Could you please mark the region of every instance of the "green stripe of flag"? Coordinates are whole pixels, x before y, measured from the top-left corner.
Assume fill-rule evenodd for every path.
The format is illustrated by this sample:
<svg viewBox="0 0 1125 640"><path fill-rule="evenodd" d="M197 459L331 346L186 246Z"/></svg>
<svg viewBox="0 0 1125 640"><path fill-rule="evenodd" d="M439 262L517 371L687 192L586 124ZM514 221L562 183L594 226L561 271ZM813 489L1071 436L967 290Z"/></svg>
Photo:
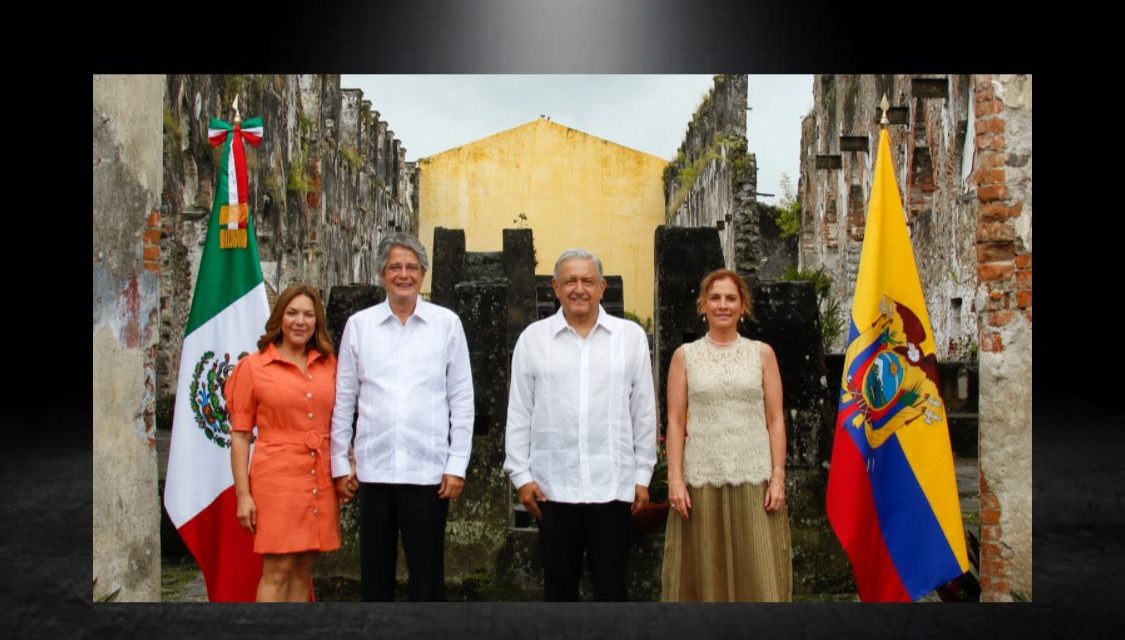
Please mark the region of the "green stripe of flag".
<svg viewBox="0 0 1125 640"><path fill-rule="evenodd" d="M263 281L257 247L253 212L248 216L247 235L247 247L243 249L219 249L219 216L221 205L225 204L229 150L233 135L228 135L228 139L224 142L216 190L190 313L185 332L185 337Z"/></svg>

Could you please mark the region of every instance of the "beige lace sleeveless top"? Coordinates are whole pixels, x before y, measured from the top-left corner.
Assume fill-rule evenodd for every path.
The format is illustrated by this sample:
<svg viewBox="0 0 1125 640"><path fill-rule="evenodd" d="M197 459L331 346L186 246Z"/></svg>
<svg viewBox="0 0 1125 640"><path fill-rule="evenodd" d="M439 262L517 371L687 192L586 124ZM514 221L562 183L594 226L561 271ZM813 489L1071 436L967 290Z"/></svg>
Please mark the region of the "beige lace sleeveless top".
<svg viewBox="0 0 1125 640"><path fill-rule="evenodd" d="M717 347L703 338L684 346L688 389L687 432L684 454L683 471L685 483L692 486L733 484L766 482L771 476L771 461L763 398L760 343L740 337L734 345Z"/></svg>

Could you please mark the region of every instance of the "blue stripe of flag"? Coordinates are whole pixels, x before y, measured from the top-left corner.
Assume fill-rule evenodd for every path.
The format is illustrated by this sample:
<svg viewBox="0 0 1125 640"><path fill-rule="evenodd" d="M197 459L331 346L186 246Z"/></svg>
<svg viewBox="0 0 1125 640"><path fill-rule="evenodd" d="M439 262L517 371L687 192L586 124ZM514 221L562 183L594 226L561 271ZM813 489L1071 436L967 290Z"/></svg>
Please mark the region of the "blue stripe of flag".
<svg viewBox="0 0 1125 640"><path fill-rule="evenodd" d="M868 465L880 528L892 559L902 582L912 599L917 599L958 576L962 573L946 537L896 437L891 437L874 452L874 463Z"/></svg>
<svg viewBox="0 0 1125 640"><path fill-rule="evenodd" d="M932 508L914 474L897 438L893 436L877 449L871 448L862 429L855 429L846 424L845 431L852 439L861 455L866 461L881 532L889 553L903 584L911 598L916 600L934 589L959 576L962 572ZM854 363L869 355L878 345L871 345L845 366L854 374ZM849 343L854 342L859 334L853 320L850 324ZM841 409L855 410L854 403L843 403L842 398L845 392L841 389Z"/></svg>

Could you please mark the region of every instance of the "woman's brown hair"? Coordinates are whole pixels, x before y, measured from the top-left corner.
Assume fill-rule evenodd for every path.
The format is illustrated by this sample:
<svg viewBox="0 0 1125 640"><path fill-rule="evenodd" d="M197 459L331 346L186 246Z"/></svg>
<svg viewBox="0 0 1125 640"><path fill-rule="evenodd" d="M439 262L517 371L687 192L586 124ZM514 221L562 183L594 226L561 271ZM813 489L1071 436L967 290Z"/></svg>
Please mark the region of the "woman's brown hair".
<svg viewBox="0 0 1125 640"><path fill-rule="evenodd" d="M288 287L279 295L276 303L266 323L265 332L259 339L257 345L260 352L264 352L271 343L278 344L282 341L281 326L282 316L289 305L297 296L304 295L310 298L313 303L316 320L316 329L313 335L306 345L306 352L314 347L324 355L331 355L335 353L333 341L328 332L325 312L319 291L313 286L302 283L297 283Z"/></svg>
<svg viewBox="0 0 1125 640"><path fill-rule="evenodd" d="M712 286L716 282L724 278L732 280L738 289L742 304L744 317L750 318L752 313L752 305L750 291L745 281L734 271L727 269L718 269L707 274L701 282L697 303L697 311L700 315L704 314L706 300Z"/></svg>

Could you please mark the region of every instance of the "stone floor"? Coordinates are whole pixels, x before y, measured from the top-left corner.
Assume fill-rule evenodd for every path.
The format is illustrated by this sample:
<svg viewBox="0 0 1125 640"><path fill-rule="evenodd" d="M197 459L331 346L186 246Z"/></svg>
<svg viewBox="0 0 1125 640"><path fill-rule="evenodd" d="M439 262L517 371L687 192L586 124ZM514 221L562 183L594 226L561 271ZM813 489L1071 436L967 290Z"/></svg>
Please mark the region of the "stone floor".
<svg viewBox="0 0 1125 640"><path fill-rule="evenodd" d="M193 559L189 558L183 560L167 559L162 563L161 584L161 601L166 602L207 602L207 597L205 583Z"/></svg>

